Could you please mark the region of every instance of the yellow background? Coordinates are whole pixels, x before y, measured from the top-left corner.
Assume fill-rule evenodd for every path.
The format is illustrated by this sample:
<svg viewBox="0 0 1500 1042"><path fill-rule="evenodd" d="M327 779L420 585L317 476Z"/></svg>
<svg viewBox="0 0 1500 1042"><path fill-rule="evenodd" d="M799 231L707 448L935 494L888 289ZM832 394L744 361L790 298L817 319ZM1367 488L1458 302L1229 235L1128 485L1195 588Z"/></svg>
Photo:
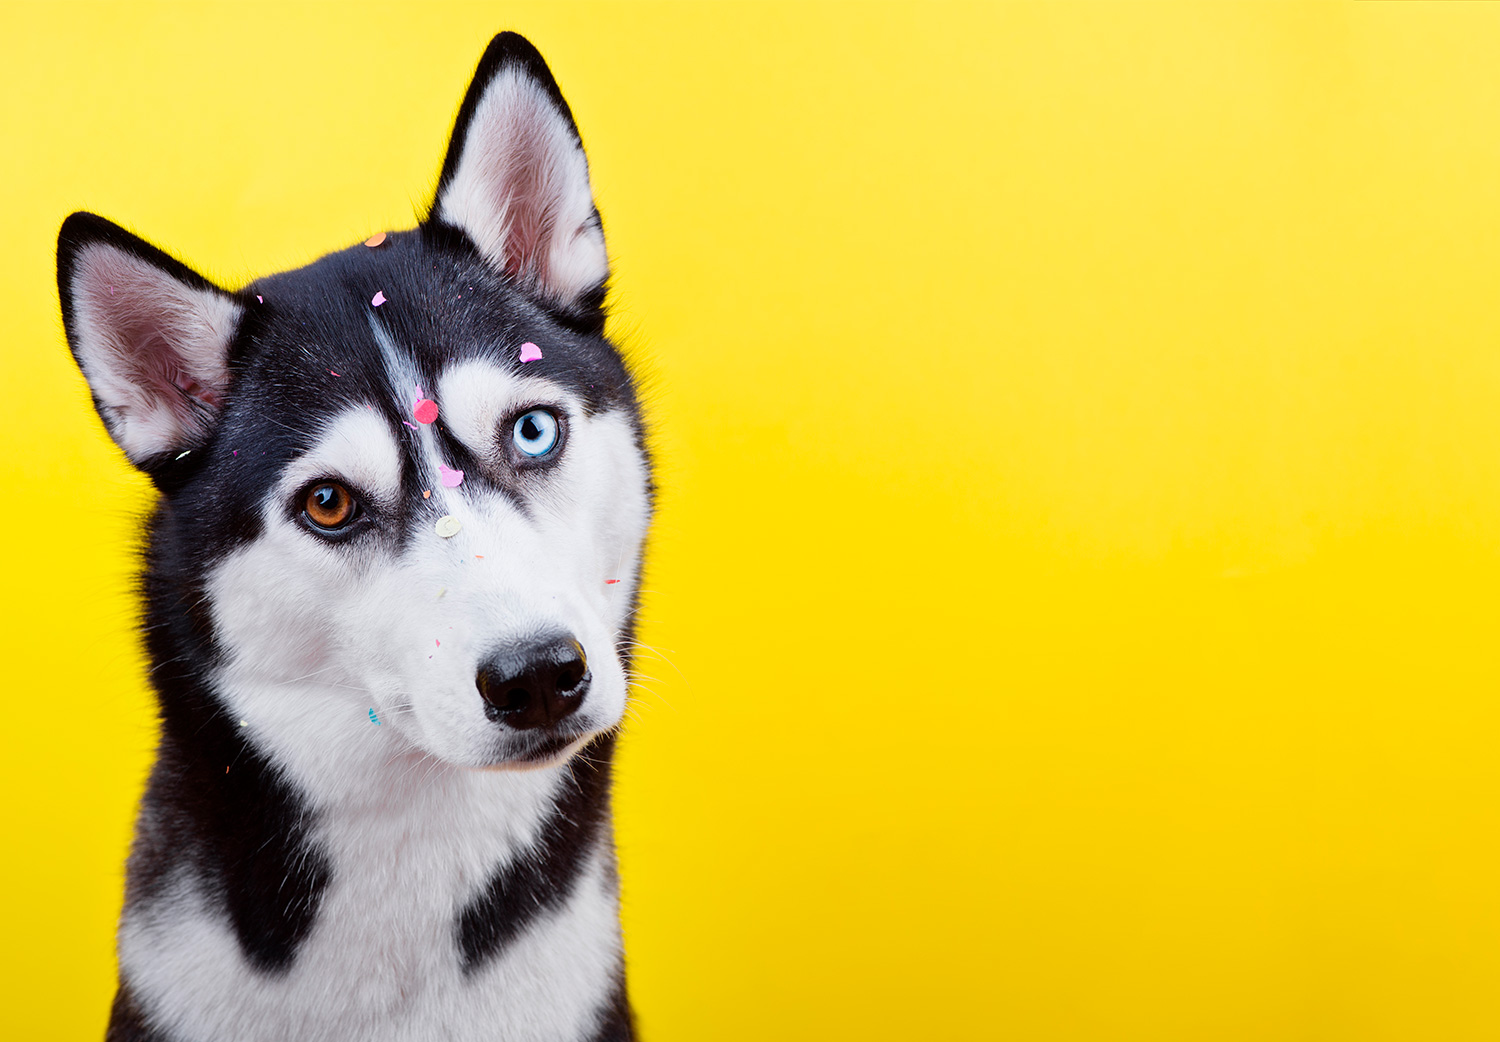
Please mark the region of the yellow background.
<svg viewBox="0 0 1500 1042"><path fill-rule="evenodd" d="M631 990L647 1042L697 1039L1352 1040L1500 1038L1500 877L1496 606L1500 572L1500 6L1444 4L401 4L8 4L0 8L0 177L6 696L0 710L1 1036L20 1039L99 1039L113 985L112 935L133 808L153 744L150 702L132 629L130 543L149 494L103 435L62 343L51 257L57 224L76 207L105 213L229 284L412 221L430 193L457 101L489 36L515 27L542 48L580 119L617 272L613 326L646 377L663 490L647 585L645 684L622 754L617 804Z"/></svg>

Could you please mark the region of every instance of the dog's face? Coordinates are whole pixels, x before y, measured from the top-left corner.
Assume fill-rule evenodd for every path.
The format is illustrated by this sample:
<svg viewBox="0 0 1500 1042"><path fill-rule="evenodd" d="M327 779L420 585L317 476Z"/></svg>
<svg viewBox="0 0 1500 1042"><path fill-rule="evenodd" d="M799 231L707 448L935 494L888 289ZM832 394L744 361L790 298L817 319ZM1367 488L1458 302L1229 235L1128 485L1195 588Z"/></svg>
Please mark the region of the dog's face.
<svg viewBox="0 0 1500 1042"><path fill-rule="evenodd" d="M627 693L624 657L650 506L650 480L634 389L616 350L600 335L607 262L583 153L570 114L539 56L520 38L505 35L486 53L459 116L431 215L421 226L226 293L125 231L91 214L70 217L59 241L59 281L69 339L111 435L163 492L148 575L154 601L182 609L158 621L177 656L186 653L226 712L301 773L321 774L350 747L475 767L521 767L556 762L622 719Z"/></svg>

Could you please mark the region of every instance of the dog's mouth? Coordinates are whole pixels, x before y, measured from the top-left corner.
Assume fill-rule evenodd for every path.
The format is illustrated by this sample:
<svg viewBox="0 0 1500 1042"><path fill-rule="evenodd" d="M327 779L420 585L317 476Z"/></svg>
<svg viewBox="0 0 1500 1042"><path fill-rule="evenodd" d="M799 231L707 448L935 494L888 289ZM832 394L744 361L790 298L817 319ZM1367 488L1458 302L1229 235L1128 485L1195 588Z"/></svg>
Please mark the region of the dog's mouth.
<svg viewBox="0 0 1500 1042"><path fill-rule="evenodd" d="M526 736L505 752L504 758L490 766L490 769L526 770L559 765L582 748L592 735L585 733L566 733L553 735Z"/></svg>

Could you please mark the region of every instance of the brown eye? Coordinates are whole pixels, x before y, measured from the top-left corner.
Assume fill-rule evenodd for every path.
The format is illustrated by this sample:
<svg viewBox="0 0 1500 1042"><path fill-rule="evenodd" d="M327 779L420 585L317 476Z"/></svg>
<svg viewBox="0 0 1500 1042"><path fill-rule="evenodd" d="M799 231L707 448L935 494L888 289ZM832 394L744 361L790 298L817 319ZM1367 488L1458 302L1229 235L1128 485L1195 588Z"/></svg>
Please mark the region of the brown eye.
<svg viewBox="0 0 1500 1042"><path fill-rule="evenodd" d="M335 482L325 482L314 486L307 493L304 505L305 514L313 524L324 529L337 529L346 525L353 519L355 512L355 500L345 487Z"/></svg>

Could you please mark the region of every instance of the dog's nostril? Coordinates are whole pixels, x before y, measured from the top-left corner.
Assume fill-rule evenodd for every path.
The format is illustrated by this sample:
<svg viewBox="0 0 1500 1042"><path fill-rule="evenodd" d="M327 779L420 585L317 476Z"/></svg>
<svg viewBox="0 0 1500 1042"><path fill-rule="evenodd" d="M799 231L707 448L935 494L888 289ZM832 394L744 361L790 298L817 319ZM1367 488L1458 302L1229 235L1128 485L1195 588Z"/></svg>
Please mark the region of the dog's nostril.
<svg viewBox="0 0 1500 1042"><path fill-rule="evenodd" d="M502 713L521 711L528 707L531 697L529 692L525 688L514 687L504 692L497 697L493 697L485 692L485 685L482 679L480 683L482 693L491 707Z"/></svg>
<svg viewBox="0 0 1500 1042"><path fill-rule="evenodd" d="M485 703L486 717L519 730L551 726L577 709L586 695L589 679L586 660L581 645L571 638L557 637L511 648L482 665L476 680L476 686Z"/></svg>

